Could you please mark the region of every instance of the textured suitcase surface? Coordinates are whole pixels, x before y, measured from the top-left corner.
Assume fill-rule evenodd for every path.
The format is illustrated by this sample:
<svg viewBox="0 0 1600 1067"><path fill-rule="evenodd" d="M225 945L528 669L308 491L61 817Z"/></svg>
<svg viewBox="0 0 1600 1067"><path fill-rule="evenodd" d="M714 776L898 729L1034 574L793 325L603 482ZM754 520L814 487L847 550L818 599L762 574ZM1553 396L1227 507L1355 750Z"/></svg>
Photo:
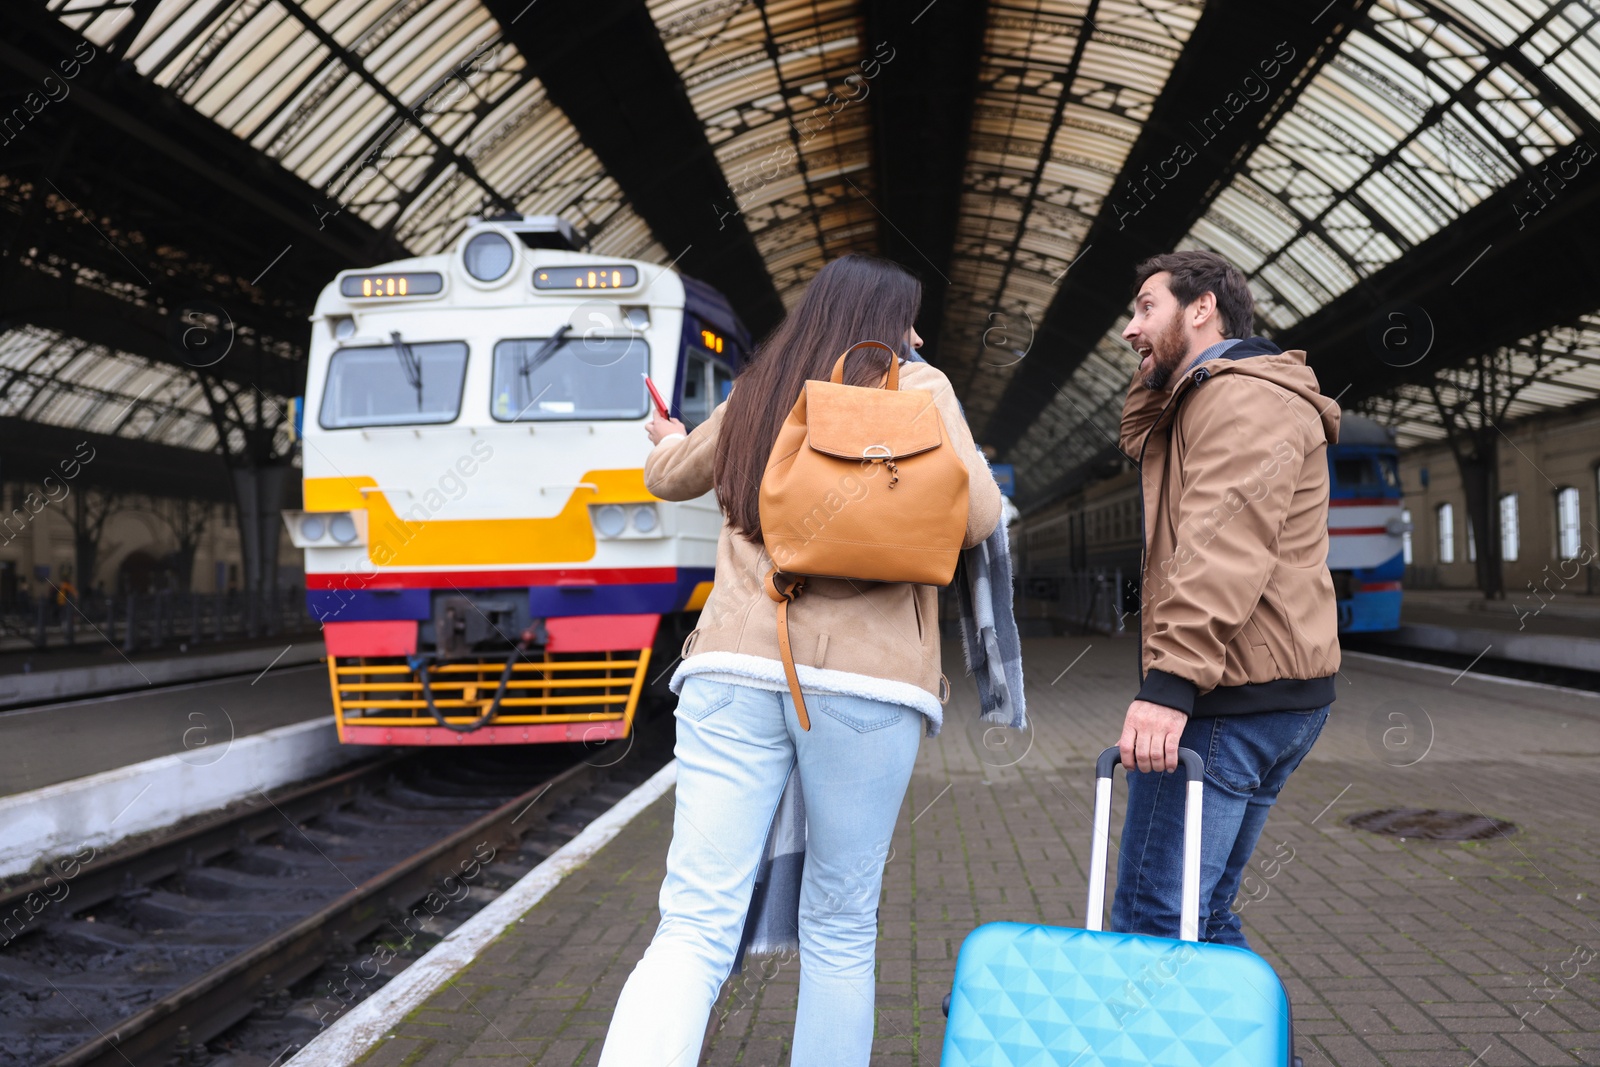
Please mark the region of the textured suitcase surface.
<svg viewBox="0 0 1600 1067"><path fill-rule="evenodd" d="M1145 1064L1175 1067L1279 1067L1290 1062L1290 1010L1279 978L1263 959L1244 949L1163 938L1013 923L990 923L970 933L960 950L941 1063L946 1067L1128 1067Z"/></svg>
<svg viewBox="0 0 1600 1067"><path fill-rule="evenodd" d="M1302 1067L1293 1055L1291 1008L1279 978L1265 961L1246 949L1198 942L1200 858L1204 763L1198 752L1179 748L1179 764L1186 781L1179 939L1107 932L1103 928L1112 780L1120 750L1111 746L1097 758L1086 930L1000 922L980 926L965 939L958 957L941 1062L946 1067Z"/></svg>

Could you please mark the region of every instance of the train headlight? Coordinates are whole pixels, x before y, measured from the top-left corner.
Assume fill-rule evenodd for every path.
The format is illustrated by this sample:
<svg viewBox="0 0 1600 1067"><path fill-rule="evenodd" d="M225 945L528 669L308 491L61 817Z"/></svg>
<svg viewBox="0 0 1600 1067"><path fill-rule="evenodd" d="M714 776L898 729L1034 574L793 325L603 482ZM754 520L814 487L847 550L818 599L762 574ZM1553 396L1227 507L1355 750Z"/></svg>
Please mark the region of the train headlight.
<svg viewBox="0 0 1600 1067"><path fill-rule="evenodd" d="M623 309L623 318L629 328L636 331L643 331L649 327L650 321L648 309L640 306L631 306Z"/></svg>
<svg viewBox="0 0 1600 1067"><path fill-rule="evenodd" d="M347 545L355 541L358 532L354 521L350 514L342 513L333 516L329 523L329 533L336 542Z"/></svg>
<svg viewBox="0 0 1600 1067"><path fill-rule="evenodd" d="M332 333L337 340L347 340L355 334L356 330L353 318L349 316L339 316L332 319Z"/></svg>
<svg viewBox="0 0 1600 1067"><path fill-rule="evenodd" d="M659 524L658 514L653 504L643 504L633 507L631 516L634 529L641 534L648 534L654 532Z"/></svg>
<svg viewBox="0 0 1600 1067"><path fill-rule="evenodd" d="M617 537L625 531L627 518L625 510L619 505L609 504L595 509L593 521L597 532L603 536L609 538Z"/></svg>
<svg viewBox="0 0 1600 1067"><path fill-rule="evenodd" d="M304 512L296 510L286 510L280 513L295 548L329 550L367 544L367 512L363 509L349 512Z"/></svg>
<svg viewBox="0 0 1600 1067"><path fill-rule="evenodd" d="M465 268L472 277L481 282L493 282L503 277L511 267L514 256L512 245L504 235L492 231L476 235L468 241L463 250L463 260Z"/></svg>

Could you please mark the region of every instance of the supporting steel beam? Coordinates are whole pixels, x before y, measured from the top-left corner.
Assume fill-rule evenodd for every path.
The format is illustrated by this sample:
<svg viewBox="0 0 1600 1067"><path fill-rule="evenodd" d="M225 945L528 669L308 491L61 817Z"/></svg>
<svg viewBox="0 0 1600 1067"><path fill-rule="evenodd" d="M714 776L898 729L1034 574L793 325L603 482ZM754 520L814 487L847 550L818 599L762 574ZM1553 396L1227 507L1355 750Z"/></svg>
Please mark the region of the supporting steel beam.
<svg viewBox="0 0 1600 1067"><path fill-rule="evenodd" d="M868 48L887 43L903 61L883 65L867 100L872 110L880 253L920 274L923 284L923 309L917 329L925 342L922 352L932 362L937 362L962 192L962 183L987 23L987 2L907 6L887 0L865 0L864 13Z"/></svg>
<svg viewBox="0 0 1600 1067"><path fill-rule="evenodd" d="M1600 247L1593 238L1600 230L1600 165L1574 168L1574 179L1544 190L1549 203L1529 219L1529 205L1540 203L1521 181L1494 194L1400 258L1279 336L1281 346L1306 349L1323 391L1346 407L1406 383L1425 383L1446 367L1460 364L1471 356L1512 344L1544 328L1573 322L1600 306ZM1590 137L1590 155L1600 146L1600 137Z"/></svg>
<svg viewBox="0 0 1600 1067"><path fill-rule="evenodd" d="M485 4L573 125L683 272L712 284L725 294L754 337L760 338L783 317L783 307L763 259L741 217L719 218L714 207L731 199L728 182L645 5L639 0L588 0L581 4L531 4L524 0L485 0Z"/></svg>
<svg viewBox="0 0 1600 1067"><path fill-rule="evenodd" d="M47 476L61 482L64 471L78 471L71 483L78 488L89 484L117 491L230 504L235 498L231 471L222 456L130 438L32 422L18 418L0 417L0 450L4 455L4 479L33 489ZM298 481L292 491L298 495Z"/></svg>
<svg viewBox="0 0 1600 1067"><path fill-rule="evenodd" d="M75 283L69 278L58 278L27 270L14 276L9 286L0 295L0 325L28 324L167 364L194 369L208 367L208 373L246 387L254 386L275 397L295 396L304 389L304 362L260 349L249 336L233 332L230 352L213 364L213 354L187 353L174 340L174 334L189 327L176 327L170 315L154 307L137 305ZM223 330L224 344L230 331Z"/></svg>
<svg viewBox="0 0 1600 1067"><path fill-rule="evenodd" d="M1063 280L1037 329L1030 357L1021 364L979 437L1005 453L1018 442L1131 301L1132 270L1145 257L1170 250L1187 234L1260 140L1273 117L1289 106L1314 72L1337 48L1347 34L1353 12L1366 0L1335 0L1316 18L1285 18L1281 5L1262 0L1220 0L1206 6L1132 149L1104 207L1086 236L1082 257ZM1256 101L1208 140L1195 127L1258 61L1276 60L1281 66L1264 99ZM1180 144L1187 144L1196 155L1171 178L1147 185Z"/></svg>

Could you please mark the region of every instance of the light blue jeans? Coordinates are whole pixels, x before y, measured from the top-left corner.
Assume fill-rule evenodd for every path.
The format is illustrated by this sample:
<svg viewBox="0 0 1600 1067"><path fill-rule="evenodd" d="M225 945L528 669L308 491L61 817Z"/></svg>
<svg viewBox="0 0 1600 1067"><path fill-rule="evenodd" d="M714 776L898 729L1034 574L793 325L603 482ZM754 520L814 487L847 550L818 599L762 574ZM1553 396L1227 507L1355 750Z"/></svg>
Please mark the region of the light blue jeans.
<svg viewBox="0 0 1600 1067"><path fill-rule="evenodd" d="M690 676L683 684L677 711L676 816L659 903L662 917L654 938L621 992L601 1056L600 1067L693 1067L699 1058L711 1011L735 958L771 820L791 768L798 762L807 816L807 841L799 915L800 985L791 1064L795 1067L864 1067L869 1063L875 1018L875 943L883 868L924 728L921 714L903 705L847 696L806 695L812 729L801 731L790 695Z"/></svg>

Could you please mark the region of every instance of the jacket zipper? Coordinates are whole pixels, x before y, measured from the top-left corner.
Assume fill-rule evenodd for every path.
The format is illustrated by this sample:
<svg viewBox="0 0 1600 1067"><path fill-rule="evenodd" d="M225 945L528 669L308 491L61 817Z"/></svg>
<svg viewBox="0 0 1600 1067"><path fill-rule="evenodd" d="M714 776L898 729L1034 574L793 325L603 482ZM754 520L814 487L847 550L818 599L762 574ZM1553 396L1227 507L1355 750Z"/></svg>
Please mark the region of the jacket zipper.
<svg viewBox="0 0 1600 1067"><path fill-rule="evenodd" d="M1144 680L1143 662L1145 618L1146 564L1148 549L1144 487L1143 461L1149 440L1169 410L1178 402L1182 393L1175 391L1147 432L1140 446L1138 459L1134 461L1139 478L1140 528L1141 533L1140 590L1140 636L1135 665L1138 684L1141 688Z"/></svg>

